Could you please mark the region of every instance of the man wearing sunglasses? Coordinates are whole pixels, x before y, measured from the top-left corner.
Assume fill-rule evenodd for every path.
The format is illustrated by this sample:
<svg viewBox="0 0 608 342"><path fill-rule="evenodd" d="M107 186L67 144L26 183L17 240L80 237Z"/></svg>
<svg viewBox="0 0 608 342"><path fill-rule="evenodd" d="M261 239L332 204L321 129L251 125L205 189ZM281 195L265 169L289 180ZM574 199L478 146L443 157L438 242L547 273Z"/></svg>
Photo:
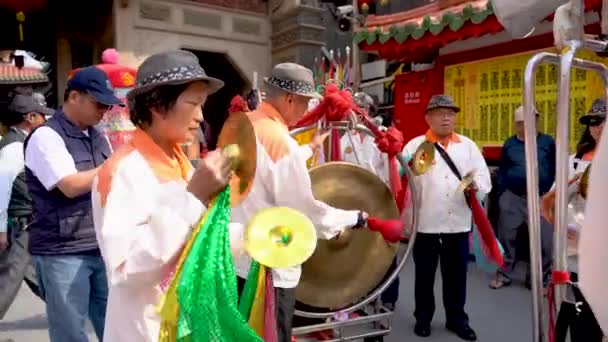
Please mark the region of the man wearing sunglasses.
<svg viewBox="0 0 608 342"><path fill-rule="evenodd" d="M111 154L111 149L106 137L94 127L99 122L110 107L122 103L116 97L105 73L94 67L87 67L77 71L68 82L63 105L44 125L33 131L25 142L25 160L27 185L33 201L33 221L29 227L30 243L29 248L38 275L41 291L45 299L51 342L81 342L87 340L84 328L87 316L91 321L98 339L102 340L108 290L105 270L96 239L92 215L91 192L92 182L100 167Z"/></svg>

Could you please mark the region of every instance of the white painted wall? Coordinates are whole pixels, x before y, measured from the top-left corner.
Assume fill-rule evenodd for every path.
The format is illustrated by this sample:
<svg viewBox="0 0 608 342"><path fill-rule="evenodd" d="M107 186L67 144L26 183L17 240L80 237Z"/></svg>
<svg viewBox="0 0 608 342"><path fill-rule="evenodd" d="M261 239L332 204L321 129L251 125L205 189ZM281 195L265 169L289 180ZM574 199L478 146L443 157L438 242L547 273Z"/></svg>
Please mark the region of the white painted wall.
<svg viewBox="0 0 608 342"><path fill-rule="evenodd" d="M271 57L270 38L271 28L268 16L232 11L198 5L189 5L178 1L130 0L127 7L123 6L124 0L114 0L115 26L115 39L116 49L123 55L126 62L134 66L151 54L172 49L184 48L222 53L227 54L237 70L252 83L253 72L257 71L261 76L269 74L271 67ZM153 20L141 18L140 8L148 4L155 6L166 6L170 14L167 20ZM261 28L258 33L253 34L234 32L234 21L246 21ZM189 25L185 23L186 13L195 14L199 16L207 16L213 20L198 20L202 25ZM212 22L220 24L213 28Z"/></svg>

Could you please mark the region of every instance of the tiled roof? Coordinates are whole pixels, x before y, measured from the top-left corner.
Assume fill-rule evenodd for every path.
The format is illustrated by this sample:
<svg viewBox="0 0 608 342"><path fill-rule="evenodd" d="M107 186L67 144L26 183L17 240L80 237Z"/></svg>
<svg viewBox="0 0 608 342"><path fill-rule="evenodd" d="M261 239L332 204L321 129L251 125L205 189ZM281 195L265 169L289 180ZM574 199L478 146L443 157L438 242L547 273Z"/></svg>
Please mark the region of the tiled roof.
<svg viewBox="0 0 608 342"><path fill-rule="evenodd" d="M21 84L40 83L44 83L49 81L49 80L46 74L39 70L30 68L22 68L20 69L13 65L9 64L0 64L0 84Z"/></svg>
<svg viewBox="0 0 608 342"><path fill-rule="evenodd" d="M383 44L391 39L395 39L400 44L411 38L417 40L423 37L429 32L433 35L439 35L444 29L448 28L453 31L458 31L465 23L470 22L477 24L481 23L494 13L490 0L475 0L473 1L452 1L458 4L444 8L441 8L435 3L412 10L388 15L376 16L369 16L366 21L366 26L354 34L355 43L365 42L371 44L377 41Z"/></svg>

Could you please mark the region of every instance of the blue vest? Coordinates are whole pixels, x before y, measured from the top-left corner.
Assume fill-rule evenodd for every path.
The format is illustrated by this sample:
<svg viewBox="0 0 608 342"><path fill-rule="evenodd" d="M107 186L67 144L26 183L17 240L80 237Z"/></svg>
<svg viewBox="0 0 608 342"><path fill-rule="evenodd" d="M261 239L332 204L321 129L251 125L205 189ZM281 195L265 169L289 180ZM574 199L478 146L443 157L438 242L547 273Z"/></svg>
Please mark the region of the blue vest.
<svg viewBox="0 0 608 342"><path fill-rule="evenodd" d="M92 211L91 193L89 192L75 198L67 198L57 187L48 192L30 169L26 167L26 175L27 183L33 202L33 220L29 228L29 250L32 255L49 255L99 252L94 227ZM58 133L64 141L68 151L74 160L76 168L79 172L91 170L101 165L111 155L111 150L107 140L101 132L92 127L88 128L88 137L83 131L68 120L62 110L58 110L52 118L47 121L45 125ZM27 147L28 139L25 143Z"/></svg>

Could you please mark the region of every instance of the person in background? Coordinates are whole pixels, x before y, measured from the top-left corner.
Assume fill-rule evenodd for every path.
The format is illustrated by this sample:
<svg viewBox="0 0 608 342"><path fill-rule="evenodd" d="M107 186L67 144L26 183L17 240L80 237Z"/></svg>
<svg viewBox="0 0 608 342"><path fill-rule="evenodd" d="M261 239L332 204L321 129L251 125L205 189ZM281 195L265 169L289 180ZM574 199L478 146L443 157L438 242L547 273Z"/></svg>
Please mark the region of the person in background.
<svg viewBox="0 0 608 342"><path fill-rule="evenodd" d="M28 242L28 234L26 229L32 220L32 200L27 188L25 176L25 165L23 144L27 136L36 128L45 122L45 113L48 109L37 104L32 96L16 95L9 108L9 114L4 117L6 125L10 128L7 135L0 143L0 320L4 317L17 295L23 281L27 283L30 288L36 295L40 295L35 272L30 256L27 250Z"/></svg>
<svg viewBox="0 0 608 342"><path fill-rule="evenodd" d="M572 181L570 187L579 187L581 174L591 165L605 125L606 115L606 103L604 99L597 99L593 102L590 112L580 117L579 124L586 126L584 132L577 145L576 153L571 155L569 159L569 172L568 179ZM578 287L572 286L572 294L577 304L564 303L559 313L570 317L557 321L564 322L568 326L563 330L570 330L571 342L600 342L603 335L592 310ZM578 239L579 231L575 224L568 222L568 270L570 274L570 281L578 282ZM555 191L553 190L544 196L541 203L542 215L548 222L553 223L554 219ZM560 331L563 327L556 327L556 331ZM579 312L573 315L567 313Z"/></svg>
<svg viewBox="0 0 608 342"><path fill-rule="evenodd" d="M518 246L518 235L522 229L526 229L528 222L527 191L526 186L526 166L524 128L524 109L521 105L514 113L514 119L515 135L507 139L503 145L498 172L497 189L499 211L497 235L505 251L503 267L497 271L496 276L489 284L490 288L497 289L511 285L513 272L518 258L517 252ZM549 135L538 132L536 137L538 149L537 153L538 159L539 191L540 197L548 192L555 180L556 156L554 139ZM542 259L545 285L548 280L552 257L552 226L545 220L541 220ZM529 276L527 276L526 286L529 287ZM538 125L539 112L536 116Z"/></svg>
<svg viewBox="0 0 608 342"><path fill-rule="evenodd" d="M420 192L419 225L413 252L415 267L415 312L416 324L414 330L415 334L421 337L428 337L431 333L431 323L435 310L434 287L437 266L440 262L443 288L443 300L446 313L446 328L462 339L468 341L475 341L478 337L470 326L468 316L465 311L467 280L467 268L469 260L469 237L472 226L472 213L464 193L458 191L461 177L470 172L474 172L474 181L472 185L483 196L491 191L491 183L489 171L484 159L476 144L468 138L454 132L456 116L460 109L449 95L434 95L427 106L425 119L430 128L426 134L417 137L408 142L403 151L403 155L415 155L417 148L425 142L434 144L436 150L432 167L425 173L413 179Z"/></svg>
<svg viewBox="0 0 608 342"><path fill-rule="evenodd" d="M375 138L363 132L352 130L354 131L344 133L341 138L340 143L342 151L342 157L343 161L350 162L361 166L379 177L387 184L389 183L388 174L389 170L388 165L388 156L380 151L375 142ZM359 92L355 94L354 99L356 105L368 112L369 116L374 116L373 123L382 129L386 130L381 116L376 116L376 107L372 98L366 93Z"/></svg>
<svg viewBox="0 0 608 342"><path fill-rule="evenodd" d="M106 272L99 250L94 229L91 199L92 182L105 160L110 157L111 149L109 142L103 133L94 128L111 106L120 104L105 73L96 67L86 67L75 73L68 83L64 98L64 105L44 125L33 131L25 142L25 160L27 185L33 201L33 221L29 227L30 241L29 250L33 258L41 289L46 302L46 309L49 322L50 342L80 342L87 341L85 330L86 317L90 319L98 339L102 341L108 291Z"/></svg>
<svg viewBox="0 0 608 342"><path fill-rule="evenodd" d="M44 112L43 114L47 120L54 114L55 110L52 109L47 106L47 102L45 97L42 93L38 93L36 92L32 94L32 97L37 104L43 108Z"/></svg>

